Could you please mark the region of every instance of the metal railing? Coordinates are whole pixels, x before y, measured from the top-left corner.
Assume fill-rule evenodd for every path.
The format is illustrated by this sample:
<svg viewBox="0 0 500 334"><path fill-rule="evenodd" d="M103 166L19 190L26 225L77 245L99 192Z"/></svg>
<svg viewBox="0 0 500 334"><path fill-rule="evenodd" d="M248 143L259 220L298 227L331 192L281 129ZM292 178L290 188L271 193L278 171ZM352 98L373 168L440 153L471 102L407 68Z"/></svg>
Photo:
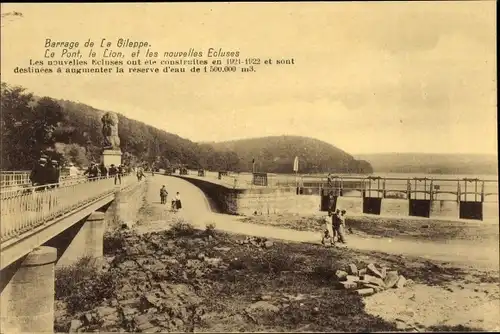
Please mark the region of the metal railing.
<svg viewBox="0 0 500 334"><path fill-rule="evenodd" d="M3 189L11 187L31 187L31 182L29 178L31 171L2 171L0 174L0 188ZM75 182L77 179L79 182L86 181L87 177L84 175L72 175L74 176L66 175L60 175L60 184L64 184L70 182Z"/></svg>
<svg viewBox="0 0 500 334"><path fill-rule="evenodd" d="M325 176L303 175L288 175L267 173L267 187L282 188L299 187L301 194L319 195L324 192L333 192L335 196L356 197L373 197L403 199L418 199L452 201L498 202L498 180L488 180L465 178L430 178L426 177L420 178L416 177L412 178L384 177L360 175L338 175L329 180ZM233 188L262 188L263 186L253 185L252 180L252 173L231 173L218 179L218 172L205 171L205 176L201 178ZM197 177L198 171L188 171L188 176Z"/></svg>
<svg viewBox="0 0 500 334"><path fill-rule="evenodd" d="M2 188L16 186L20 186L31 183L30 182L29 178L30 172L31 171L1 171L0 174L0 187Z"/></svg>
<svg viewBox="0 0 500 334"><path fill-rule="evenodd" d="M2 243L37 227L47 222L107 196L113 193L117 190L124 189L134 185L138 181L132 175L122 176L122 183L115 185L115 177L111 177L88 179L86 182L81 180L64 184L54 184L41 186L29 187L21 189L3 189L0 193L1 219L0 232L0 240Z"/></svg>

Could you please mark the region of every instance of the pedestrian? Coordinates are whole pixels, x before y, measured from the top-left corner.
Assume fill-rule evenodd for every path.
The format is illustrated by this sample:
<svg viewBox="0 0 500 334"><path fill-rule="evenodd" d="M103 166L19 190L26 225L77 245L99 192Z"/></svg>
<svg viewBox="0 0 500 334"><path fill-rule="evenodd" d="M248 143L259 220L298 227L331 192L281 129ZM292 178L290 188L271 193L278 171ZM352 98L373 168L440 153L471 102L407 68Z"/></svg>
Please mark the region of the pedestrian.
<svg viewBox="0 0 500 334"><path fill-rule="evenodd" d="M100 176L104 178L108 177L108 172L109 172L107 167L105 166L103 162L101 162L101 164L99 166Z"/></svg>
<svg viewBox="0 0 500 334"><path fill-rule="evenodd" d="M177 192L175 198L175 205L176 211L179 211L182 207L181 199L180 194L181 193Z"/></svg>
<svg viewBox="0 0 500 334"><path fill-rule="evenodd" d="M73 163L69 163L69 177L72 178L76 178L78 175L78 168L74 166L74 164Z"/></svg>
<svg viewBox="0 0 500 334"><path fill-rule="evenodd" d="M48 173L49 177L48 183L50 184L49 188L54 188L58 186L60 179L60 171L58 163L56 160L51 160L51 164L47 164Z"/></svg>
<svg viewBox="0 0 500 334"><path fill-rule="evenodd" d="M118 180L118 182L121 186L122 178L123 174L124 176L124 169L122 164L121 164L117 166L117 171L115 179L115 184L116 184Z"/></svg>
<svg viewBox="0 0 500 334"><path fill-rule="evenodd" d="M162 204L166 204L167 200L168 193L165 187L165 185L164 184L160 190L161 205Z"/></svg>
<svg viewBox="0 0 500 334"><path fill-rule="evenodd" d="M41 157L35 165L32 170L29 177L33 187L39 187L35 189L37 190L35 191L42 191L44 187L40 187L42 186L46 184L47 184L49 178L46 165L47 165L47 160L45 157Z"/></svg>
<svg viewBox="0 0 500 334"><path fill-rule="evenodd" d="M342 210L340 213L338 209L336 215L335 213L336 219L335 217L334 231L336 232L337 238L338 241L344 244L346 244L345 230L345 218L346 210Z"/></svg>
<svg viewBox="0 0 500 334"><path fill-rule="evenodd" d="M324 246L325 244L325 240L330 238L330 242L333 247L334 243L334 234L331 222L330 223L330 218L333 214L330 210L328 213L328 217L323 217L322 222L321 220L323 232L322 233L322 238L321 242Z"/></svg>

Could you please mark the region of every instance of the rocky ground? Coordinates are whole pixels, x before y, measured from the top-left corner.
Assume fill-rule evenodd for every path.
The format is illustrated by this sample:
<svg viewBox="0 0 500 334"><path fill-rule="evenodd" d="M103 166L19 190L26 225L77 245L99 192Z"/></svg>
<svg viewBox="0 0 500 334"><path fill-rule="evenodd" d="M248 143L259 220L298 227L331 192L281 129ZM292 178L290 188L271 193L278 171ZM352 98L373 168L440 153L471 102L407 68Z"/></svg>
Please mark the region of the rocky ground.
<svg viewBox="0 0 500 334"><path fill-rule="evenodd" d="M223 234L210 227L203 231L193 229L190 225L178 221L168 230L160 230L161 223L150 231L139 224L137 229L123 229L107 239L105 273L112 282L112 291L106 288L106 297L85 306L68 308L68 298L59 298L56 304L56 330L68 332L116 331L153 332L186 331L190 332L241 331L346 331L363 332L405 330L409 331L438 330L493 330L498 324L498 273L477 271L420 259L339 248L327 248L317 245L278 242L261 238ZM406 278L415 281L409 286L385 290L375 294L362 296L342 287L336 274L339 269L348 270L350 263L362 268L374 262L380 268L385 267L395 269ZM82 282L82 289L94 285ZM479 307L492 313L477 311Z"/></svg>

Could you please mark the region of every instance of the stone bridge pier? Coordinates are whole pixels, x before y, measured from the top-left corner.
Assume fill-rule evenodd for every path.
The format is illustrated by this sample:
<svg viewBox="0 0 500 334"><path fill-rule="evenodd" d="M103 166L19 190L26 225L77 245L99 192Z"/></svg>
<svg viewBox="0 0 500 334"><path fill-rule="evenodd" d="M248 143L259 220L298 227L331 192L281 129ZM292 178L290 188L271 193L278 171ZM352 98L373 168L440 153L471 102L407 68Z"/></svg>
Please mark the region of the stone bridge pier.
<svg viewBox="0 0 500 334"><path fill-rule="evenodd" d="M53 222L52 227L61 223L61 228L56 233L43 235L43 229L39 234L35 234L26 241L27 249L33 250L0 270L0 326L2 333L13 333L17 332L30 333L52 333L54 329L55 274L57 268L74 264L83 257L92 257L98 261L103 259L104 235L107 228L111 228L121 225L125 219L129 221L135 219L138 210L142 204L142 197L145 193L145 183L141 182L137 186L124 191L117 190L103 206L94 208L90 213L76 214L74 219L67 223Z"/></svg>

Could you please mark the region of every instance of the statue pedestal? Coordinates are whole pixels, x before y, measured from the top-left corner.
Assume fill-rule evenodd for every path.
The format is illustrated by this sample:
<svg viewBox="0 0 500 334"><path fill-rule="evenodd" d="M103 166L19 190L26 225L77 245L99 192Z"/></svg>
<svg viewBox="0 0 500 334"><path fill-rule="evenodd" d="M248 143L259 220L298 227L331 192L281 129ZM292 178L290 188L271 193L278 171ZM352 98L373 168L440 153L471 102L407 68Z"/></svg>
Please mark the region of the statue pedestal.
<svg viewBox="0 0 500 334"><path fill-rule="evenodd" d="M116 166L121 165L122 161L122 152L119 150L113 150L105 149L102 154L101 161L105 166L111 166L109 165L113 164Z"/></svg>

